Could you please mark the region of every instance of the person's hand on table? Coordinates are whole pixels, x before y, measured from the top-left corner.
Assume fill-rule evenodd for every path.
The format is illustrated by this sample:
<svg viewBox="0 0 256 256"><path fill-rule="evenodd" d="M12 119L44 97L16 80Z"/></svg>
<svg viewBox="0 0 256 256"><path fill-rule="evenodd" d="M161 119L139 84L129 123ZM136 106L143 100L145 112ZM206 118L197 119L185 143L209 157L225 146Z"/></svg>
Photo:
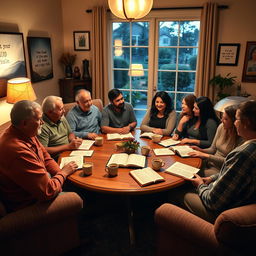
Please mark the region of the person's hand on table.
<svg viewBox="0 0 256 256"><path fill-rule="evenodd" d="M209 154L198 151L192 151L194 152L189 152L188 155L192 157L198 157L202 159L204 159L209 158Z"/></svg>
<svg viewBox="0 0 256 256"><path fill-rule="evenodd" d="M78 167L75 161L72 161L70 162L65 165L64 166L62 169L62 170L64 174L64 175L68 176L75 172L76 171Z"/></svg>
<svg viewBox="0 0 256 256"><path fill-rule="evenodd" d="M200 147L193 145L190 146L190 147L195 150L203 152L202 151L202 149Z"/></svg>
<svg viewBox="0 0 256 256"><path fill-rule="evenodd" d="M99 134L93 133L88 133L87 136L88 139L90 139L94 140L98 135Z"/></svg>
<svg viewBox="0 0 256 256"><path fill-rule="evenodd" d="M178 134L174 134L172 137L173 140L178 140L179 139L179 135Z"/></svg>
<svg viewBox="0 0 256 256"><path fill-rule="evenodd" d="M203 184L204 184L203 178L198 175L199 174L194 174L195 178L189 179L196 188L200 185Z"/></svg>
<svg viewBox="0 0 256 256"><path fill-rule="evenodd" d="M151 131L156 134L163 135L163 133L162 129L158 128L156 128Z"/></svg>
<svg viewBox="0 0 256 256"><path fill-rule="evenodd" d="M126 134L130 132L130 126L128 126L130 125L126 126L120 129L120 134Z"/></svg>
<svg viewBox="0 0 256 256"><path fill-rule="evenodd" d="M69 144L69 149L71 150L79 148L79 147L82 143L82 139L77 137L73 139L72 140Z"/></svg>

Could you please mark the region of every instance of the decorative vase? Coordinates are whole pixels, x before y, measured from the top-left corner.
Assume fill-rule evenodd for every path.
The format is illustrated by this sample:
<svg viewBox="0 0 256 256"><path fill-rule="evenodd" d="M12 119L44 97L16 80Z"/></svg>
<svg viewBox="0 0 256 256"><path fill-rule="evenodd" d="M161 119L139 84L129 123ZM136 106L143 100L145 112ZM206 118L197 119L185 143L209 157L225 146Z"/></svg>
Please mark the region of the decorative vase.
<svg viewBox="0 0 256 256"><path fill-rule="evenodd" d="M65 68L65 77L68 78L72 78L73 73L72 68L72 66L70 65L66 65Z"/></svg>
<svg viewBox="0 0 256 256"><path fill-rule="evenodd" d="M80 79L81 75L80 70L78 66L75 66L73 76L74 79Z"/></svg>
<svg viewBox="0 0 256 256"><path fill-rule="evenodd" d="M83 62L83 79L86 80L90 80L91 78L89 72L89 61L86 59L84 59Z"/></svg>

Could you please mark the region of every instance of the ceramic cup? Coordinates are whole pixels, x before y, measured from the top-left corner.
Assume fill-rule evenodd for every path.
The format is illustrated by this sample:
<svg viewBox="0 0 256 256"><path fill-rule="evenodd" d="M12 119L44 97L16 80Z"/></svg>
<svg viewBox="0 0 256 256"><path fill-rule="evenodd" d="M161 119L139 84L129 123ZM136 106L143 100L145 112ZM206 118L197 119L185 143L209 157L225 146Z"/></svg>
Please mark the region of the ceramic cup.
<svg viewBox="0 0 256 256"><path fill-rule="evenodd" d="M110 164L110 165L105 168L107 169L105 169L109 176L112 177L117 176L118 174L118 169L119 165L115 163L114 163Z"/></svg>
<svg viewBox="0 0 256 256"><path fill-rule="evenodd" d="M165 164L165 163L162 159L158 158L156 158L152 160L152 168L156 171L160 170Z"/></svg>
<svg viewBox="0 0 256 256"><path fill-rule="evenodd" d="M88 176L92 174L93 164L94 163L89 162L85 162L83 165L83 174L84 176Z"/></svg>
<svg viewBox="0 0 256 256"><path fill-rule="evenodd" d="M148 146L142 146L141 149L141 154L145 156L148 156L150 151L150 147Z"/></svg>
<svg viewBox="0 0 256 256"><path fill-rule="evenodd" d="M158 143L161 141L162 136L160 134L156 134L152 136L152 138L153 142Z"/></svg>
<svg viewBox="0 0 256 256"><path fill-rule="evenodd" d="M95 143L93 143L97 146L102 146L103 144L103 137L98 136L98 137L95 138Z"/></svg>

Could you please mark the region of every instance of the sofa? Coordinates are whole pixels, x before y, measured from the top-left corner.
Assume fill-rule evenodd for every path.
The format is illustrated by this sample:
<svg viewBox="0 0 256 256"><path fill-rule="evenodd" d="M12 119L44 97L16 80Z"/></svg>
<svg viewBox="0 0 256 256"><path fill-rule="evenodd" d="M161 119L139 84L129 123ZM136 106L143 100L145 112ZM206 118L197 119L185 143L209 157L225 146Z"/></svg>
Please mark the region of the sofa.
<svg viewBox="0 0 256 256"><path fill-rule="evenodd" d="M195 255L199 256L220 255L254 255L256 239L256 204L251 204L227 210L221 213L216 220L214 224L212 224L202 219L183 209L171 204L166 203L159 207L155 213L155 220L157 232L156 242L157 246L157 256L177 255L181 256L186 255Z"/></svg>

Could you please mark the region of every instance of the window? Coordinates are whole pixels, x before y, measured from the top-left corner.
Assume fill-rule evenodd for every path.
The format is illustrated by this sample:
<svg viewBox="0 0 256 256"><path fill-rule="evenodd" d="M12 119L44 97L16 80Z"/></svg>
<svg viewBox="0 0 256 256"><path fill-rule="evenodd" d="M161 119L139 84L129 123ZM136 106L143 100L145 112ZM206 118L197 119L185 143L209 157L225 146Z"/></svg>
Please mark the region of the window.
<svg viewBox="0 0 256 256"><path fill-rule="evenodd" d="M112 87L120 89L123 93L125 100L133 105L139 125L144 116L148 106L151 106L151 101L155 91L163 90L168 92L173 100L174 107L177 111L181 111L181 100L187 93L194 93L197 61L200 21L191 19L178 19L174 20L153 18L148 21L132 22L118 22L112 21L111 26L112 48L112 80ZM140 68L142 72L131 72L132 64L141 64ZM117 41L122 43L114 45Z"/></svg>

